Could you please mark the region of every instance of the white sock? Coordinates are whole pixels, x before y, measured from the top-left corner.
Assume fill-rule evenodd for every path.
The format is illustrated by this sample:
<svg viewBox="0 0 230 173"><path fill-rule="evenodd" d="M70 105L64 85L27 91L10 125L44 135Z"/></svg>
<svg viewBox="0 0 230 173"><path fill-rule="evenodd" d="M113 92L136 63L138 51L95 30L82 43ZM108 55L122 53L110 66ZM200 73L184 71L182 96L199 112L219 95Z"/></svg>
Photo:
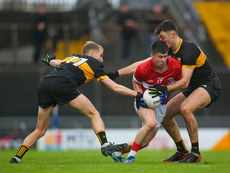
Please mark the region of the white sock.
<svg viewBox="0 0 230 173"><path fill-rule="evenodd" d="M128 157L131 156L137 157L136 156L137 152L133 150L130 150Z"/></svg>

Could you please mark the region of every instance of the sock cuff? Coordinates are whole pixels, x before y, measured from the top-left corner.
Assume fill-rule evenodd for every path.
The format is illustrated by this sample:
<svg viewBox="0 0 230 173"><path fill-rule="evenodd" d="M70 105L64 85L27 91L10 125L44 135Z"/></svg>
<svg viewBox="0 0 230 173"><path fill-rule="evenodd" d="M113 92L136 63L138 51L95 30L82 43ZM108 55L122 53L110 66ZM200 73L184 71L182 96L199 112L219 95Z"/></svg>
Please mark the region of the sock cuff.
<svg viewBox="0 0 230 173"><path fill-rule="evenodd" d="M100 130L96 132L96 136L97 135L101 132L105 132L105 130Z"/></svg>
<svg viewBox="0 0 230 173"><path fill-rule="evenodd" d="M24 144L21 145L25 147L29 150L30 148L28 145Z"/></svg>
<svg viewBox="0 0 230 173"><path fill-rule="evenodd" d="M143 144L140 144L134 141L133 144L131 151L132 150L137 152L140 148L142 145Z"/></svg>
<svg viewBox="0 0 230 173"><path fill-rule="evenodd" d="M181 137L180 139L176 140L173 141L176 143L183 141Z"/></svg>

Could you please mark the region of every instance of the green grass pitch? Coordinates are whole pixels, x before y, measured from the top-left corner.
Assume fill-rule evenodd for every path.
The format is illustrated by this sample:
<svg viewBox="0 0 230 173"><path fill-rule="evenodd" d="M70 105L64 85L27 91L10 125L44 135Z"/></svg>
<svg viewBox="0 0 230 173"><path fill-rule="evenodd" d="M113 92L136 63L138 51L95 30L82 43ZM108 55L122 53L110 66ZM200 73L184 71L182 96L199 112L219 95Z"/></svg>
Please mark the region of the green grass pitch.
<svg viewBox="0 0 230 173"><path fill-rule="evenodd" d="M66 173L70 172L81 173L124 173L128 172L133 173L171 173L217 173L230 173L230 151L202 151L202 159L203 159L201 163L191 164L163 163L162 160L172 155L176 151L171 151L167 150L163 151L151 151L143 150L139 151L137 155L136 162L133 164L116 163L109 157L105 157L101 154L99 150L93 150L59 151L43 151L43 152L31 149L33 150L28 151L24 157L22 163L18 164L8 164L9 160L16 154L16 150L0 150L0 172L3 173L22 173L20 172L27 173Z"/></svg>

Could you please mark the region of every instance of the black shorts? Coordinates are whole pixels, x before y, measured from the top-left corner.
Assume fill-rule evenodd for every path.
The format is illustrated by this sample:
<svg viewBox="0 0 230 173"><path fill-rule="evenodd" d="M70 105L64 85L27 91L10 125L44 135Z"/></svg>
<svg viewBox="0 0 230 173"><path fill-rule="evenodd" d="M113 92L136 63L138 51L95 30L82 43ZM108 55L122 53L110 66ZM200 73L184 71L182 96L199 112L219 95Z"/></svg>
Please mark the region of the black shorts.
<svg viewBox="0 0 230 173"><path fill-rule="evenodd" d="M181 92L186 96L184 97L187 97L195 90L199 87L201 87L205 89L209 94L211 98L211 103L207 106L205 107L208 107L219 98L221 91L221 85L219 81L220 80L212 80L214 81L210 81L204 82L204 83L200 85L195 87L191 86L188 87Z"/></svg>
<svg viewBox="0 0 230 173"><path fill-rule="evenodd" d="M63 105L69 102L74 99L80 95L80 93L76 91L76 87L72 84L72 82L64 78L58 77L55 77L51 78L45 78L39 83L38 88L38 102L39 106L45 109L53 105L54 107L57 103L59 105Z"/></svg>

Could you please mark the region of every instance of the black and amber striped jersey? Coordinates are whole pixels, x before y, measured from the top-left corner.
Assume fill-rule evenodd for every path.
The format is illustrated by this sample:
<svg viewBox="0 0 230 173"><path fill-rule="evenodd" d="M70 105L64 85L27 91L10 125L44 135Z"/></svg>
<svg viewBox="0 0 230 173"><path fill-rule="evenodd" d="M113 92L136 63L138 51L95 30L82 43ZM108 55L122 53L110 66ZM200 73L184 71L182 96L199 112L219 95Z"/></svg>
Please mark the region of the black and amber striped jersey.
<svg viewBox="0 0 230 173"><path fill-rule="evenodd" d="M175 51L169 50L169 55L176 59L181 63L183 69L184 68L189 68L194 69L193 74L190 81L189 85L193 87L196 87L200 85L204 82L215 80L219 80L215 71L211 64L209 62L206 56L199 47L194 44L194 43L180 39L180 44L177 50Z"/></svg>
<svg viewBox="0 0 230 173"><path fill-rule="evenodd" d="M73 54L72 56L67 57L63 59L61 65L56 68L48 75L45 77L62 77L69 80L77 87L81 85L90 81L95 78L99 81L108 77L103 69L103 64L94 58L84 55Z"/></svg>

